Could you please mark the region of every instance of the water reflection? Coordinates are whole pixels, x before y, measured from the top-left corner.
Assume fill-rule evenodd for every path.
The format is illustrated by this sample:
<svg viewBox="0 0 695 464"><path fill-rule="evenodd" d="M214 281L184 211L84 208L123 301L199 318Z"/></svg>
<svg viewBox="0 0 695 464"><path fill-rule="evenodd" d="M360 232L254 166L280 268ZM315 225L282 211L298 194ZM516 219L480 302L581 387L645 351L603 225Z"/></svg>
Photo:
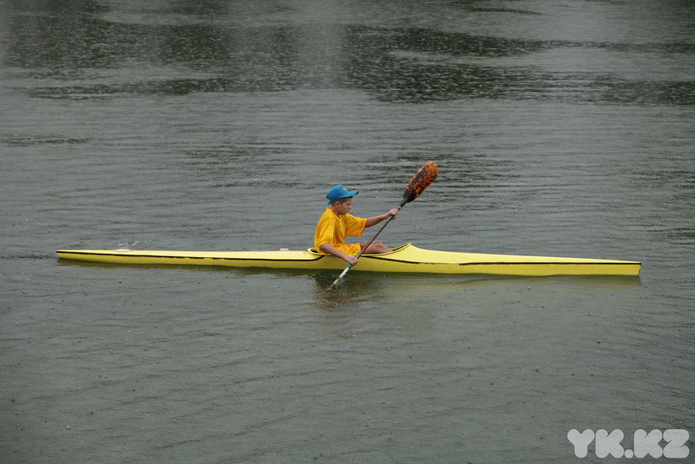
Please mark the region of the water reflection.
<svg viewBox="0 0 695 464"><path fill-rule="evenodd" d="M226 1L186 2L148 6L149 16L140 16L140 21L122 21L122 14L96 2L16 2L12 19L8 21L4 65L37 79L37 87L22 89L32 97L59 99L88 99L138 95L184 95L196 92L266 92L305 89L357 88L382 101L411 103L472 98L634 104L695 105L695 85L692 80L670 81L639 78L628 79L604 70L572 72L539 68L531 58L541 52L602 51L680 56L692 61L694 44L635 44L559 42L483 36L421 28L388 28L336 23L307 24L287 22L272 26L250 22L242 26L232 21ZM155 20L158 12L181 19L167 23ZM530 12L506 10L505 17L524 16Z"/></svg>

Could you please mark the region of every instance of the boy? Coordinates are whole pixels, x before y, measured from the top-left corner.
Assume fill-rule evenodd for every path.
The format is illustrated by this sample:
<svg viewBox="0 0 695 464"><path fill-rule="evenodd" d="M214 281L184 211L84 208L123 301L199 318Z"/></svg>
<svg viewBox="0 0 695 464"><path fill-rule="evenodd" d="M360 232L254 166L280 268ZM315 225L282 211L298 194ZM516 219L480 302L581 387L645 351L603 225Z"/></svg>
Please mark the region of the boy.
<svg viewBox="0 0 695 464"><path fill-rule="evenodd" d="M314 240L314 245L320 253L334 255L353 265L357 263L356 255L363 249L366 243L352 244L344 244L346 236L361 236L365 228L373 226L392 216L397 217L398 209L393 209L384 214L366 219L350 215L352 199L359 191L349 191L341 184L330 189L327 195L328 206L319 220L316 229ZM363 253L372 254L387 253L392 251L382 241L373 241Z"/></svg>

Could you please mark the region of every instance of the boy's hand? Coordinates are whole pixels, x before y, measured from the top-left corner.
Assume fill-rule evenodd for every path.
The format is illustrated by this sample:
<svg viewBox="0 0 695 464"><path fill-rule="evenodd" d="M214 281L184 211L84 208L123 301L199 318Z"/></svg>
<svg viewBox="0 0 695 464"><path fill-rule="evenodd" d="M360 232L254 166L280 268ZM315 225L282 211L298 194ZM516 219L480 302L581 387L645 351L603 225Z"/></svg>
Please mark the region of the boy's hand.
<svg viewBox="0 0 695 464"><path fill-rule="evenodd" d="M388 218L388 217L393 216L394 220L398 215L399 210L397 208L393 208L395 209L390 210L387 215L387 220Z"/></svg>

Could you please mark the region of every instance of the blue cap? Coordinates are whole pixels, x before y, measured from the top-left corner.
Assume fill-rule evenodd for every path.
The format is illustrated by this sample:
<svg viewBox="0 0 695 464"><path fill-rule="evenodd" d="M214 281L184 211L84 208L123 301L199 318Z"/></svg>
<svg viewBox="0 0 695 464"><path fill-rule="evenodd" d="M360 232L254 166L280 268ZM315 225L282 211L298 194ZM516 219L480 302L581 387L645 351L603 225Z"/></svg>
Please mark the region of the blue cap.
<svg viewBox="0 0 695 464"><path fill-rule="evenodd" d="M359 193L359 190L349 191L344 185L340 184L330 189L326 196L329 201L328 202L329 205L333 203L338 200L346 198L352 197Z"/></svg>

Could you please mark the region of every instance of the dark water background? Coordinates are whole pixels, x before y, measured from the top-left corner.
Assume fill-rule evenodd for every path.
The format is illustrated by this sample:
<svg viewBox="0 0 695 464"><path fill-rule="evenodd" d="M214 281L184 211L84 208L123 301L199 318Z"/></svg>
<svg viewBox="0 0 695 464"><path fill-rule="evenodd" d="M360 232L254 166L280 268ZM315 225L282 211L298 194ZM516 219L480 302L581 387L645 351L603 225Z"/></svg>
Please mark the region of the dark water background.
<svg viewBox="0 0 695 464"><path fill-rule="evenodd" d="M687 0L435 1L251 1L3 0L0 4L0 275L0 463L501 463L615 462L616 458L576 458L566 435L570 429L623 429L629 450L634 429L686 429L691 436L688 461L695 455L694 329L695 283L695 3ZM309 247L327 188L339 182L361 190L352 212L365 216L382 213L399 203L405 182L428 159L440 164L440 178L379 237L391 245L409 242L431 249L642 260L641 278L525 278L385 276L352 272L343 291L328 290L334 274L92 265L58 262L53 252L60 248L106 248L243 250Z"/></svg>

